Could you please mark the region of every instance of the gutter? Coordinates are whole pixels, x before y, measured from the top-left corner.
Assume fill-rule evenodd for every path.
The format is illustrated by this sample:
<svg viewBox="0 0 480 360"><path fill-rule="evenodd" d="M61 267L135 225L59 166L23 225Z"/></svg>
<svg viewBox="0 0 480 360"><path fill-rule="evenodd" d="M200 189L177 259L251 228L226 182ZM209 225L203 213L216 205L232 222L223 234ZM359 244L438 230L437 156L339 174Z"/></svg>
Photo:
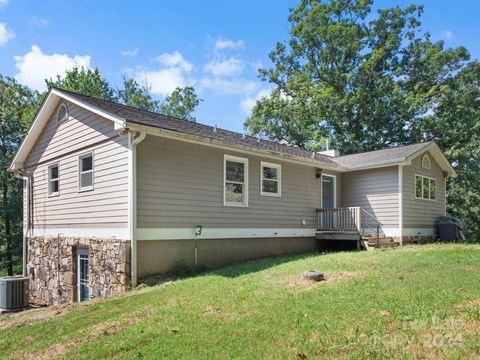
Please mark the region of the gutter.
<svg viewBox="0 0 480 360"><path fill-rule="evenodd" d="M188 134L178 132L132 122L128 122L127 126L133 130L146 133L152 135L201 145L213 147L225 150L248 154L256 156L261 156L277 160L282 160L288 162L305 165L313 167L319 167L323 169L341 172L350 170L347 167L337 162L332 158L333 163L324 162L320 160L298 157L272 151L260 149L248 146L228 143L224 141Z"/></svg>

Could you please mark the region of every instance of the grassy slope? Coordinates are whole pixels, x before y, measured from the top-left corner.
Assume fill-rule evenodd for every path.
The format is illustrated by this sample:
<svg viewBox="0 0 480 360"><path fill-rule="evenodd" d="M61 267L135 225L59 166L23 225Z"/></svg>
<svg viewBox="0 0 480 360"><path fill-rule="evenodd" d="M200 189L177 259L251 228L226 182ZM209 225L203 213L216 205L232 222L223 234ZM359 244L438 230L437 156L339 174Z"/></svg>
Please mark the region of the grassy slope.
<svg viewBox="0 0 480 360"><path fill-rule="evenodd" d="M79 358L105 357L124 358L188 358L205 359L246 358L291 359L306 357L310 358L467 358L480 357L480 263L480 245L426 245L385 251L340 253L274 258L233 266L207 275L175 282L167 286L160 286L112 300L93 302L87 305L72 305L56 309L44 309L34 312L35 317L54 316L48 320L20 322L18 316L0 319L0 358L34 355L38 358L56 356ZM314 286L301 280L301 272L311 268L323 270L330 280Z"/></svg>

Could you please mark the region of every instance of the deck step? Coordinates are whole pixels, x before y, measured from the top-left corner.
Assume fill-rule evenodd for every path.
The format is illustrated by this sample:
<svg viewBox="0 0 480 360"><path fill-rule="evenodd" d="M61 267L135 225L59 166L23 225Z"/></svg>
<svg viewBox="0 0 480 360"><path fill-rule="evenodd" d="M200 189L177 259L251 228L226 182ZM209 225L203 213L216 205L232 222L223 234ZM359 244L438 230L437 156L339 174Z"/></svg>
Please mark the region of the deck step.
<svg viewBox="0 0 480 360"><path fill-rule="evenodd" d="M389 237L381 237L377 240L376 238L372 237L364 237L363 240L370 246L376 248L396 247L400 245L399 243L393 240L393 238Z"/></svg>

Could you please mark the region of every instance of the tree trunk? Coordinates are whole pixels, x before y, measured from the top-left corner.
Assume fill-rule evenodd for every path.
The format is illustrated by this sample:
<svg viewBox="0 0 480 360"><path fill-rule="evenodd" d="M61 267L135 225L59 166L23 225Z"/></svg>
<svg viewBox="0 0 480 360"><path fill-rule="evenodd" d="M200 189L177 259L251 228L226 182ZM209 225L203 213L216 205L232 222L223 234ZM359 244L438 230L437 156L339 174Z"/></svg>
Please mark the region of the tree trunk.
<svg viewBox="0 0 480 360"><path fill-rule="evenodd" d="M5 170L4 176L2 197L3 203L4 218L5 230L6 252L7 260L7 272L9 276L13 276L13 262L12 251L11 247L12 243L11 224L10 217L8 210L8 174Z"/></svg>

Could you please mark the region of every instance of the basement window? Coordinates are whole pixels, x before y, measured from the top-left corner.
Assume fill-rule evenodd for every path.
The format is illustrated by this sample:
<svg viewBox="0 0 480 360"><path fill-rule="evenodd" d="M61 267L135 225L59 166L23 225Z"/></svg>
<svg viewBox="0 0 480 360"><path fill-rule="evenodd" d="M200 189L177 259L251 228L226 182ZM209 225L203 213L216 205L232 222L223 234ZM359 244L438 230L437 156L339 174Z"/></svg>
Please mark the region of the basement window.
<svg viewBox="0 0 480 360"><path fill-rule="evenodd" d="M53 164L48 167L48 192L49 196L58 196L59 194L59 165L57 164Z"/></svg>
<svg viewBox="0 0 480 360"><path fill-rule="evenodd" d="M84 191L93 190L93 153L87 153L79 157L79 191Z"/></svg>
<svg viewBox="0 0 480 360"><path fill-rule="evenodd" d="M261 187L260 192L262 196L266 196L281 197L281 165L264 162L261 162Z"/></svg>
<svg viewBox="0 0 480 360"><path fill-rule="evenodd" d="M436 200L436 179L421 175L415 175L415 197L419 199Z"/></svg>
<svg viewBox="0 0 480 360"><path fill-rule="evenodd" d="M248 207L248 159L226 155L224 157L224 205L229 206Z"/></svg>

